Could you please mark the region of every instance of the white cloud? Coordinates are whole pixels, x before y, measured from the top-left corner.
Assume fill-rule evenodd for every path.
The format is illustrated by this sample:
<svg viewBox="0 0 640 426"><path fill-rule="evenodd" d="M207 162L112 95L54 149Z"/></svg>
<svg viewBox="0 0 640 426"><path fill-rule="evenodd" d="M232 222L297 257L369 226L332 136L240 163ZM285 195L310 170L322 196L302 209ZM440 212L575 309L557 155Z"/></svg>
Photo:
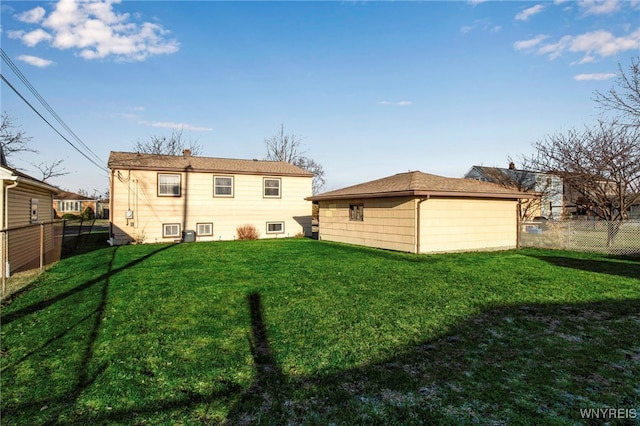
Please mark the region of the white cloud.
<svg viewBox="0 0 640 426"><path fill-rule="evenodd" d="M618 37L607 31L603 30L594 31L574 36L572 35L567 35L554 42L546 44L542 44L543 39L542 35L530 40L526 40L514 43L514 49L519 50L526 49L538 46L537 53L541 55L546 55L551 59L555 59L566 53L574 53L583 54L583 57L577 63L581 64L595 61L600 58L613 56L626 51L640 49L640 28L634 32Z"/></svg>
<svg viewBox="0 0 640 426"><path fill-rule="evenodd" d="M146 126L165 128L185 130L196 131L212 131L213 129L208 127L196 126L190 124L184 123L168 122L148 121L142 120L137 122L139 123L137 124L148 125Z"/></svg>
<svg viewBox="0 0 640 426"><path fill-rule="evenodd" d="M518 41L514 43L514 47L516 50L520 50L529 49L538 45L543 41L549 37L545 35L539 35L531 39Z"/></svg>
<svg viewBox="0 0 640 426"><path fill-rule="evenodd" d="M405 100L401 101L394 101L394 102L384 100L386 101L379 101L378 103L379 105L398 106L409 106L413 104L413 103L414 102Z"/></svg>
<svg viewBox="0 0 640 426"><path fill-rule="evenodd" d="M593 73L589 74L579 74L574 76L573 78L578 81L607 80L616 77L616 73Z"/></svg>
<svg viewBox="0 0 640 426"><path fill-rule="evenodd" d="M475 20L472 25L463 26L459 29L462 34L466 34L472 31L477 29L492 32L490 33L495 33L499 32L502 28L501 26L493 24L490 19L483 19Z"/></svg>
<svg viewBox="0 0 640 426"><path fill-rule="evenodd" d="M20 38L24 44L30 47L34 47L39 43L43 41L48 41L53 38L50 34L45 31L41 29L36 29L36 30L20 34Z"/></svg>
<svg viewBox="0 0 640 426"><path fill-rule="evenodd" d="M46 13L34 12L25 17L41 23L41 28L29 32L23 31L14 31L12 37L21 39L25 45L32 47L43 41L49 42L51 46L60 49L73 49L78 56L87 59L96 59L113 58L117 60L141 61L153 55L174 53L179 50L179 43L168 38L169 32L157 23L145 22L133 22L130 14L114 12L114 6L122 0L87 0L59 0L54 9L47 17ZM133 19L138 19L137 14Z"/></svg>
<svg viewBox="0 0 640 426"><path fill-rule="evenodd" d="M26 63L37 67L44 68L54 64L54 62L50 60L45 59L34 56L28 55L21 55L17 57L17 59Z"/></svg>
<svg viewBox="0 0 640 426"><path fill-rule="evenodd" d="M616 12L620 9L620 4L619 0L582 0L578 2L578 4L585 14L598 15L610 14Z"/></svg>
<svg viewBox="0 0 640 426"><path fill-rule="evenodd" d="M16 15L16 19L22 22L27 23L35 24L40 22L46 13L45 9L39 6L35 8L24 12L20 14Z"/></svg>
<svg viewBox="0 0 640 426"><path fill-rule="evenodd" d="M524 10L516 15L515 18L516 20L527 21L530 17L539 13L544 9L543 5L538 4L538 5L533 6Z"/></svg>

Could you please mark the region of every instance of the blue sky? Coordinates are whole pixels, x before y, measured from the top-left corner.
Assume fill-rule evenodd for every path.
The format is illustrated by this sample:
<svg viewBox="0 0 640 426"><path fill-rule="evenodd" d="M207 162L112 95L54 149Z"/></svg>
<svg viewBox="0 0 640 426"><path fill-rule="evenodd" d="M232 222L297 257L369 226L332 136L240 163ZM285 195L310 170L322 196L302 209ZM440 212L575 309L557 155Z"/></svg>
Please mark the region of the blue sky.
<svg viewBox="0 0 640 426"><path fill-rule="evenodd" d="M63 120L106 165L110 150L131 151L136 141L182 129L183 136L202 145L204 156L236 158L264 158L264 139L276 134L280 127L302 138L306 155L324 165L327 181L325 191L412 170L460 178L472 165L505 166L508 158L531 152L533 143L545 135L594 122L600 112L592 99L596 90L605 91L614 85L619 63L626 67L640 52L640 0L504 2L475 1L419 2L322 2L90 1L62 0L48 2L2 1L1 40L4 51ZM106 190L108 174L89 162L42 121L4 82L1 91L2 109L32 138L31 145L40 152L13 159L14 165L36 177L40 174L31 164L62 159L69 174L50 182L68 190ZM71 141L77 144L51 117L3 61L2 74Z"/></svg>

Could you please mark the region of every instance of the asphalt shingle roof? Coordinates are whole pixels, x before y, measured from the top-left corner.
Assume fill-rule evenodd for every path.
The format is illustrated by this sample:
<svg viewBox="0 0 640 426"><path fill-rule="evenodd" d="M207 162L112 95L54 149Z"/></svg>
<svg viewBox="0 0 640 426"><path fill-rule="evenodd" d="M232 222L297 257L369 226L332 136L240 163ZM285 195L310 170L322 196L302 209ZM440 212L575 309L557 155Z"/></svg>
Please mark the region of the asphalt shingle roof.
<svg viewBox="0 0 640 426"><path fill-rule="evenodd" d="M516 188L470 179L445 177L416 171L411 171L324 193L308 198L310 200L322 200L352 198L367 198L405 196L438 196L497 198L533 198L535 194L519 192Z"/></svg>
<svg viewBox="0 0 640 426"><path fill-rule="evenodd" d="M248 174L260 174L284 176L297 176L310 177L314 175L301 168L285 162L258 160L232 159L194 156L145 154L111 151L107 166L111 169L126 169L172 171L185 171Z"/></svg>

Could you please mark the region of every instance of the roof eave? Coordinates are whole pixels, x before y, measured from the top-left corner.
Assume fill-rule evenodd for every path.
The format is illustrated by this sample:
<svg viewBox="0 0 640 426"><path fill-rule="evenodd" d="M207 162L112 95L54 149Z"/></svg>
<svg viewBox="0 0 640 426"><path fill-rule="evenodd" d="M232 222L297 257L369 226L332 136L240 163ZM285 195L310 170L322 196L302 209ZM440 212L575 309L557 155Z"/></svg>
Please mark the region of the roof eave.
<svg viewBox="0 0 640 426"><path fill-rule="evenodd" d="M395 197L444 197L467 198L481 198L504 199L532 199L539 198L540 195L532 193L506 193L484 192L454 191L410 190L412 191L400 191L375 193L324 195L312 196L304 199L308 201L323 201L330 200L353 199L388 198Z"/></svg>
<svg viewBox="0 0 640 426"><path fill-rule="evenodd" d="M204 169L189 167L157 167L121 164L109 164L108 167L111 171L118 170L132 170L153 171L160 172L164 171L171 172L187 172L208 173L227 174L250 175L277 176L300 177L313 177L313 173L297 173L258 171L242 171L230 169Z"/></svg>
<svg viewBox="0 0 640 426"><path fill-rule="evenodd" d="M43 189L52 192L52 194L59 192L59 188L55 187L44 182L39 181L32 179L27 178L20 176L18 176L17 181L19 184L22 183L37 187L41 189Z"/></svg>

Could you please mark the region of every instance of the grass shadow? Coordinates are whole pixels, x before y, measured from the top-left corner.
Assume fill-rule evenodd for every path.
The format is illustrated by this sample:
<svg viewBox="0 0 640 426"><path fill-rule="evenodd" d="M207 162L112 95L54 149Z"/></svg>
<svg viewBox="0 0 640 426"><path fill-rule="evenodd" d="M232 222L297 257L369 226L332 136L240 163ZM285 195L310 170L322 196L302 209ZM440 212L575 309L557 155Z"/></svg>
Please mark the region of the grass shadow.
<svg viewBox="0 0 640 426"><path fill-rule="evenodd" d="M544 261L555 266L605 274L621 276L631 278L640 278L640 263L630 263L628 258L622 258L614 257L609 260L579 259L579 258L555 255L532 255L528 254L528 256ZM620 260L624 261L624 267L621 263Z"/></svg>
<svg viewBox="0 0 640 426"><path fill-rule="evenodd" d="M278 373L278 381L265 379L258 371L256 381L265 392L259 396L246 392L229 414L227 424L343 424L347 418L350 424L528 424L535 420L547 424L572 424L585 422L579 409L616 407L631 410L640 410L634 378L640 374L640 337L632 332L640 321L639 300L611 301L575 304L526 304L491 308L456 325L439 337L406 347L395 356L351 369L306 376L288 376ZM604 326L609 328L606 336L596 337ZM270 405L264 402L265 395L271 396ZM275 362L270 354L268 366ZM622 420L619 424L634 424Z"/></svg>
<svg viewBox="0 0 640 426"><path fill-rule="evenodd" d="M115 269L109 269L108 272L61 293L51 298L43 300L10 313L1 316L3 324L8 324L15 320L44 309L60 301L94 286L97 284L109 279L113 275L123 271L140 263L161 252L173 247L171 244L158 249L123 266ZM113 257L109 263L111 265L113 261ZM116 248L113 252L113 256L115 255Z"/></svg>

